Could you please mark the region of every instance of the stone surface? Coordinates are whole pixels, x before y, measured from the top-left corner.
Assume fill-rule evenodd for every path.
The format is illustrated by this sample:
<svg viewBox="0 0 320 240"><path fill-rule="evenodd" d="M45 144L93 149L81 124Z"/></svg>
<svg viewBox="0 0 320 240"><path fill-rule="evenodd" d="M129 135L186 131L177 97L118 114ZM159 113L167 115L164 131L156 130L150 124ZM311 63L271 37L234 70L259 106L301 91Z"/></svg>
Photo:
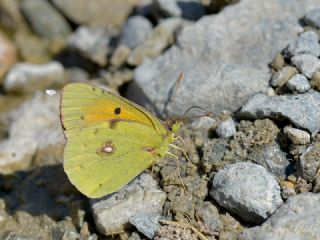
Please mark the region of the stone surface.
<svg viewBox="0 0 320 240"><path fill-rule="evenodd" d="M297 168L300 173L304 179L311 183L315 178L320 166L319 151L320 153L320 142L316 142L315 144L307 148L305 152L300 156L300 160L297 164Z"/></svg>
<svg viewBox="0 0 320 240"><path fill-rule="evenodd" d="M49 87L62 85L64 82L64 67L60 63L56 62L50 62L50 63L39 65L36 64L22 63L17 64L12 67L6 76L4 80L4 87L5 91L13 93L30 93L34 92L38 90L43 90Z"/></svg>
<svg viewBox="0 0 320 240"><path fill-rule="evenodd" d="M131 52L131 49L125 45L119 45L114 51L112 55L110 60L110 64L113 66L118 67L123 66L121 65L125 64L125 63Z"/></svg>
<svg viewBox="0 0 320 240"><path fill-rule="evenodd" d="M91 206L95 222L98 229L102 234L109 235L123 231L130 221L130 218L134 219L134 215L139 214L141 217L141 214L147 215L152 214L159 217L161 215L162 207L166 199L166 194L157 186L157 182L147 173L142 173L130 183L116 193L111 195L106 196L100 199L91 199ZM138 218L132 221L138 224Z"/></svg>
<svg viewBox="0 0 320 240"><path fill-rule="evenodd" d="M300 74L296 74L291 78L290 79L286 84L286 85L290 90L300 92L298 93L303 93L307 91L311 88L310 84L308 80L305 76Z"/></svg>
<svg viewBox="0 0 320 240"><path fill-rule="evenodd" d="M123 24L126 19L130 14L138 1L136 0L116 0L118 1L110 0L98 0L92 1L88 4L87 0L53 0L53 2L69 19L78 24L93 26L114 27L119 27Z"/></svg>
<svg viewBox="0 0 320 240"><path fill-rule="evenodd" d="M199 220L203 222L206 227L210 229L210 231L215 232L219 231L221 229L222 225L222 221L220 220L219 211L215 205L213 205L210 201L206 201L204 202L196 205L196 215Z"/></svg>
<svg viewBox="0 0 320 240"><path fill-rule="evenodd" d="M196 20L198 19L205 14L205 10L203 5L202 5L201 1L197 0L155 0L155 4L161 13L162 12L165 16L170 17L181 17L192 20Z"/></svg>
<svg viewBox="0 0 320 240"><path fill-rule="evenodd" d="M290 139L292 143L299 145L304 145L309 143L310 141L310 135L308 132L295 128L289 127L291 126L287 126L284 128L284 132L289 139Z"/></svg>
<svg viewBox="0 0 320 240"><path fill-rule="evenodd" d="M242 108L239 113L239 117L240 116L251 118L274 118L272 119L286 118L297 127L301 129L308 130L313 136L319 132L320 128L320 93L313 91L307 93L296 95L270 96L270 97L263 94L258 94L252 97Z"/></svg>
<svg viewBox="0 0 320 240"><path fill-rule="evenodd" d="M254 0L243 0L237 4L229 6L216 15L203 17L194 24L183 28L177 39L176 46L172 47L161 56L151 61L146 61L135 70L135 85L131 85L131 90L139 97L143 93L163 116L170 112L170 107L167 103L179 73L183 71L185 78L180 87L176 103L175 114L180 115L185 111L187 106L195 105L204 107L213 112L220 112L225 109L232 111L238 109L252 94L266 90L270 77L270 73L268 65L276 55L288 44L289 40L296 37L302 30L298 23L298 19L305 14L306 9L317 1L309 0L303 2L287 0L280 1L275 0L259 2ZM134 93L132 93L132 99L146 105L146 101L134 97Z"/></svg>
<svg viewBox="0 0 320 240"><path fill-rule="evenodd" d="M308 31L301 34L300 35L296 41L289 45L289 46L288 50L291 55L307 54L312 55L318 57L320 54L320 49L319 38L317 34L313 31Z"/></svg>
<svg viewBox="0 0 320 240"><path fill-rule="evenodd" d="M310 10L309 10L304 17L304 21L309 25L313 26L320 29L320 8L314 8Z"/></svg>
<svg viewBox="0 0 320 240"><path fill-rule="evenodd" d="M236 133L236 126L234 120L231 118L228 119L220 123L215 130L218 136L222 138L228 138L232 136Z"/></svg>
<svg viewBox="0 0 320 240"><path fill-rule="evenodd" d="M280 194L280 187L275 179L266 169L259 165L247 162L239 162L237 163L228 165L221 170L215 175L210 192L211 195L219 205L234 213L247 222L256 223L260 223L265 220L278 209L277 208L283 203Z"/></svg>
<svg viewBox="0 0 320 240"><path fill-rule="evenodd" d="M24 14L28 20L33 30L40 36L52 39L53 38L63 38L67 36L71 31L71 27L66 20L48 1L38 0L23 0L21 4L21 8Z"/></svg>
<svg viewBox="0 0 320 240"><path fill-rule="evenodd" d="M104 67L107 63L107 55L109 51L109 45L110 37L108 33L104 28L98 27L94 27L88 28L90 27L80 26L68 39L68 47L77 51L82 55L97 64Z"/></svg>
<svg viewBox="0 0 320 240"><path fill-rule="evenodd" d="M180 18L171 18L164 20L160 23L153 30L149 35L147 39L144 40L141 44L134 48L127 61L129 64L134 66L139 65L143 62L144 59L149 58L153 58L159 56L165 48L167 48L174 38L174 34L181 26L183 22Z"/></svg>
<svg viewBox="0 0 320 240"><path fill-rule="evenodd" d="M311 87L316 90L320 91L320 71L317 71L312 78L310 82Z"/></svg>
<svg viewBox="0 0 320 240"><path fill-rule="evenodd" d="M271 85L274 87L281 87L287 83L291 77L298 73L297 69L295 67L289 66L285 66L273 75L271 81Z"/></svg>
<svg viewBox="0 0 320 240"><path fill-rule="evenodd" d="M319 239L320 235L319 221L320 221L319 217L320 207L319 209L320 194L304 193L289 198L266 222L259 226L247 229L245 231L239 239L244 240L270 239L283 240L289 239L302 240L314 240Z"/></svg>
<svg viewBox="0 0 320 240"><path fill-rule="evenodd" d="M261 146L255 147L251 149L249 155L248 153L247 159L264 167L278 179L285 179L289 172L292 171L292 167L290 163L290 159L287 157L285 152L281 150L279 145L275 143L276 144L268 144Z"/></svg>
<svg viewBox="0 0 320 240"><path fill-rule="evenodd" d="M122 31L121 39L121 43L125 45L130 48L133 48L143 42L152 31L152 23L146 18L142 16L133 16L128 19L128 20L124 25Z"/></svg>
<svg viewBox="0 0 320 240"><path fill-rule="evenodd" d="M160 230L160 225L159 221L161 216L159 213L155 212L150 213L150 214L144 212L142 213L138 213L129 218L130 223L136 227L138 231L142 233L147 237L150 239L152 239L159 228Z"/></svg>
<svg viewBox="0 0 320 240"><path fill-rule="evenodd" d="M203 168L204 168L205 172L210 172L214 166L218 166L220 165L224 155L227 150L228 145L226 140L224 139L210 139L212 140L207 140L204 144L203 151L203 155L201 163Z"/></svg>
<svg viewBox="0 0 320 240"><path fill-rule="evenodd" d="M316 57L312 55L304 54L300 54L302 55L297 55L291 58L292 63L295 65L302 74L309 78L312 78L315 73L316 72L320 70L320 60Z"/></svg>
<svg viewBox="0 0 320 240"><path fill-rule="evenodd" d="M47 95L37 96L23 104L22 106L10 113L11 124L8 131L9 138L0 143L0 169L1 173L9 173L29 167L31 163L38 165L60 163L62 160L63 149L65 142L59 119L59 95L58 94L51 96Z"/></svg>
<svg viewBox="0 0 320 240"><path fill-rule="evenodd" d="M0 83L2 83L4 77L7 72L14 63L16 63L17 59L17 53L15 45L5 36L5 34L0 31Z"/></svg>

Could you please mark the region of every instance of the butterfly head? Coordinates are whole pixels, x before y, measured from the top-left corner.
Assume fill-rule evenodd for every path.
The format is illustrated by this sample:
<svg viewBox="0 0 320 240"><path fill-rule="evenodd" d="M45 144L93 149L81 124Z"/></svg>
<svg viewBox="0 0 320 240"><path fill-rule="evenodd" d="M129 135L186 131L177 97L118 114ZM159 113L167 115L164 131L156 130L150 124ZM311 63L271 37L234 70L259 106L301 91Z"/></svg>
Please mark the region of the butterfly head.
<svg viewBox="0 0 320 240"><path fill-rule="evenodd" d="M165 121L165 125L168 130L174 133L178 132L179 128L180 129L182 125L182 121L179 119L169 119Z"/></svg>

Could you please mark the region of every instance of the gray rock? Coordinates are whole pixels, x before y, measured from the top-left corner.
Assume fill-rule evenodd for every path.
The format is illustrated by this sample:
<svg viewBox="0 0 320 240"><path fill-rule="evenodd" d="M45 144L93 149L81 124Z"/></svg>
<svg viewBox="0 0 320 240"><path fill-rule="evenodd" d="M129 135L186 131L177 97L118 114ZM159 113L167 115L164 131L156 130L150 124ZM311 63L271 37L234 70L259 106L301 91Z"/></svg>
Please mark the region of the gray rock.
<svg viewBox="0 0 320 240"><path fill-rule="evenodd" d="M157 186L157 182L153 179L151 175L146 173L142 173L130 183L116 193L111 195L106 196L100 199L91 199L91 206L95 222L98 229L102 234L108 235L120 232L124 230L130 221L130 218L134 223L134 215L139 214L143 214L146 216L152 214L160 216L162 211L162 207L166 199L166 194ZM137 217L136 221L138 221Z"/></svg>
<svg viewBox="0 0 320 240"><path fill-rule="evenodd" d="M319 38L317 34L313 31L308 31L301 34L300 35L296 41L290 44L288 50L291 55L307 54L312 55L318 57L320 54L320 49Z"/></svg>
<svg viewBox="0 0 320 240"><path fill-rule="evenodd" d="M216 123L216 121L215 119L211 117L204 116L199 118L192 122L191 126L193 130L199 130L203 129L208 130L213 127Z"/></svg>
<svg viewBox="0 0 320 240"><path fill-rule="evenodd" d="M98 26L103 27L120 27L125 22L127 18L132 12L137 4L137 0L96 0L88 2L87 0L52 0L53 3L58 7L61 12L78 25L84 25L94 27Z"/></svg>
<svg viewBox="0 0 320 240"><path fill-rule="evenodd" d="M110 64L113 66L118 67L122 66L127 60L131 52L131 49L125 45L121 44L122 45L117 46L112 55L110 60Z"/></svg>
<svg viewBox="0 0 320 240"><path fill-rule="evenodd" d="M7 74L4 80L4 88L7 92L16 93L30 93L34 92L38 90L43 90L52 86L62 85L65 81L64 76L64 67L60 63L56 62L52 62L45 64L40 64L20 63L13 66Z"/></svg>
<svg viewBox="0 0 320 240"><path fill-rule="evenodd" d="M131 48L133 48L142 43L151 32L152 30L152 23L146 18L142 16L134 16L129 18L127 22L125 24L122 30L121 43Z"/></svg>
<svg viewBox="0 0 320 240"><path fill-rule="evenodd" d="M150 239L153 239L154 235L158 230L161 226L160 226L159 222L158 222L161 216L159 212L153 212L151 213L138 213L129 218L130 223L136 227L139 232L140 232Z"/></svg>
<svg viewBox="0 0 320 240"><path fill-rule="evenodd" d="M199 220L203 222L205 226L209 228L211 232L215 232L219 231L222 226L222 223L220 219L219 212L219 211L215 205L208 201L206 201L204 202L196 205L196 215Z"/></svg>
<svg viewBox="0 0 320 240"><path fill-rule="evenodd" d="M33 30L38 34L43 37L50 38L63 38L67 36L71 32L71 28L66 20L48 1L38 0L23 0L21 3L21 8L24 14L28 20Z"/></svg>
<svg viewBox="0 0 320 240"><path fill-rule="evenodd" d="M234 111L240 107L252 94L266 90L271 74L268 65L276 55L287 45L291 38L295 38L302 29L298 23L298 19L304 15L306 8L318 1L308 0L303 2L296 0L287 0L279 1L275 0L267 1L243 0L237 4L229 6L218 14L203 17L194 24L184 27L177 38L176 46L172 47L161 56L153 60L146 61L135 70L135 85L130 86L132 97L136 91L138 98L131 98L143 105L148 102L141 100L141 94L145 95L149 102L153 104L163 116L170 112L170 100L176 80L180 72L184 73L185 77L183 82L180 86L176 100L175 114L182 115L187 106L195 105L204 107L214 113L226 110Z"/></svg>
<svg viewBox="0 0 320 240"><path fill-rule="evenodd" d="M286 85L290 90L300 92L298 93L303 93L307 91L311 88L311 86L308 80L304 75L300 74L295 74L286 84Z"/></svg>
<svg viewBox="0 0 320 240"><path fill-rule="evenodd" d="M309 25L317 28L320 28L320 8L316 8L309 10L304 17L304 21Z"/></svg>
<svg viewBox="0 0 320 240"><path fill-rule="evenodd" d="M228 165L217 173L214 178L212 186L209 194L216 200L218 204L237 215L244 220L251 223L259 223L267 219L283 202L281 198L280 187L274 177L263 167L259 165L247 162L240 162Z"/></svg>
<svg viewBox="0 0 320 240"><path fill-rule="evenodd" d="M76 32L71 35L68 40L68 47L76 50L85 57L100 65L101 66L105 66L107 63L107 55L109 51L109 44L110 38L109 34L105 28L97 27L91 28L84 26L80 26L82 27L77 28Z"/></svg>
<svg viewBox="0 0 320 240"><path fill-rule="evenodd" d="M228 138L232 136L236 133L236 127L235 123L232 118L230 118L220 123L215 130L218 136L222 138Z"/></svg>
<svg viewBox="0 0 320 240"><path fill-rule="evenodd" d="M263 240L267 239L284 240L290 239L299 240L315 240L320 238L319 217L320 208L319 204L320 198L320 194L306 193L300 194L290 198L264 223L260 226L246 229L239 239L244 240Z"/></svg>
<svg viewBox="0 0 320 240"><path fill-rule="evenodd" d="M252 97L242 108L239 113L239 116L257 119L258 118L268 118L277 119L286 118L298 128L308 130L313 136L319 132L320 128L320 93L318 92L311 91L303 94L295 95L271 96L270 97L263 94L258 94Z"/></svg>
<svg viewBox="0 0 320 240"><path fill-rule="evenodd" d="M203 152L203 157L201 160L202 166L207 173L211 171L212 167L216 165L217 166L221 165L221 162L226 151L227 151L227 147L228 145L226 140L224 139L211 139L213 140L208 140L204 143Z"/></svg>
<svg viewBox="0 0 320 240"><path fill-rule="evenodd" d="M295 128L289 127L291 126L287 126L284 128L284 132L289 139L290 139L292 143L299 145L304 145L309 143L310 141L310 135L308 132Z"/></svg>
<svg viewBox="0 0 320 240"><path fill-rule="evenodd" d="M135 66L141 64L145 58L153 58L158 56L162 53L164 49L168 47L171 42L173 42L174 37L174 33L179 29L183 22L180 18L170 18L163 21L156 27L153 30L149 35L147 39L144 40L141 44L134 48L127 61L131 65Z"/></svg>
<svg viewBox="0 0 320 240"><path fill-rule="evenodd" d="M297 168L300 173L304 179L305 179L309 182L312 182L315 178L320 165L319 153L320 151L320 143L318 142L312 146L308 147L304 153L300 156L300 160L297 164Z"/></svg>
<svg viewBox="0 0 320 240"><path fill-rule="evenodd" d="M286 153L281 150L278 144L274 144L270 145L265 145L253 148L251 152L248 155L247 159L264 167L275 176L279 179L285 179L287 175L287 173L290 167L290 161L291 160L286 157Z"/></svg>
<svg viewBox="0 0 320 240"><path fill-rule="evenodd" d="M166 16L173 17L181 17L192 20L196 20L203 16L205 14L205 10L203 5L202 5L201 1L197 0L156 0L155 2L160 11Z"/></svg>
<svg viewBox="0 0 320 240"><path fill-rule="evenodd" d="M302 74L309 78L312 78L315 73L319 70L320 70L320 60L316 57L312 55L304 54L300 54L302 55L297 55L291 58L292 63L295 65Z"/></svg>
<svg viewBox="0 0 320 240"><path fill-rule="evenodd" d="M46 163L52 163L50 164L61 162L65 140L60 123L59 114L59 102L60 98L58 94L51 96L47 95L37 96L26 102L17 109L10 113L11 123L9 130L9 138L0 143L0 169L1 173L11 173L15 171L27 168L32 163L42 165Z"/></svg>
<svg viewBox="0 0 320 240"><path fill-rule="evenodd" d="M291 77L298 73L297 69L295 67L289 66L285 66L274 74L271 80L271 85L274 87L281 87L287 83Z"/></svg>

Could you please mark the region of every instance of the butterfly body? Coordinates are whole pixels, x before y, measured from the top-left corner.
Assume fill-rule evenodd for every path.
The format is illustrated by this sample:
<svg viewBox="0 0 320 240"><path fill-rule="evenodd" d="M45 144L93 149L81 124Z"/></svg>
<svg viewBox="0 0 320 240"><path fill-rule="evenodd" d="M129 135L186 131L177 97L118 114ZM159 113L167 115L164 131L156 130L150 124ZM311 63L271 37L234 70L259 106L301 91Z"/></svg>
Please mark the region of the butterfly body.
<svg viewBox="0 0 320 240"><path fill-rule="evenodd" d="M89 84L76 83L67 85L63 88L61 99L61 120L67 140L67 143L64 154L64 169L70 180L81 192L89 197L95 198L103 196L117 191L143 171L152 165L158 159L164 156L169 151L169 146L174 140L174 132L169 129L157 118L148 111L126 99Z"/></svg>

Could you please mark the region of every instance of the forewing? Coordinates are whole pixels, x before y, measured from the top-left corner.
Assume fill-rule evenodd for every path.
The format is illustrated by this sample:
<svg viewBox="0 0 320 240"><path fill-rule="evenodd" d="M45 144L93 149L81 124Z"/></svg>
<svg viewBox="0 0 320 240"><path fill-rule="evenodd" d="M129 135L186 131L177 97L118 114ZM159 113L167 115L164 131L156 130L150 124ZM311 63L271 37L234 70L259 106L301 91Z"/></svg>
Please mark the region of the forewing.
<svg viewBox="0 0 320 240"><path fill-rule="evenodd" d="M64 162L64 168L70 180L81 192L89 197L96 198L117 191L144 170L153 164L156 159L164 155L168 148L168 143L162 139L159 135L153 128L146 125L135 122L127 121L121 121L112 126L107 122L96 124L78 131L74 131L69 136L67 145L65 149Z"/></svg>
<svg viewBox="0 0 320 240"><path fill-rule="evenodd" d="M61 120L65 130L66 135L68 136L69 131L82 129L90 126L93 124L97 124L109 121L127 120L141 123L155 129L160 135L166 134L166 130L158 119L145 109L124 98L115 95L98 87L92 85L81 83L73 83L65 86L62 91L61 102Z"/></svg>

